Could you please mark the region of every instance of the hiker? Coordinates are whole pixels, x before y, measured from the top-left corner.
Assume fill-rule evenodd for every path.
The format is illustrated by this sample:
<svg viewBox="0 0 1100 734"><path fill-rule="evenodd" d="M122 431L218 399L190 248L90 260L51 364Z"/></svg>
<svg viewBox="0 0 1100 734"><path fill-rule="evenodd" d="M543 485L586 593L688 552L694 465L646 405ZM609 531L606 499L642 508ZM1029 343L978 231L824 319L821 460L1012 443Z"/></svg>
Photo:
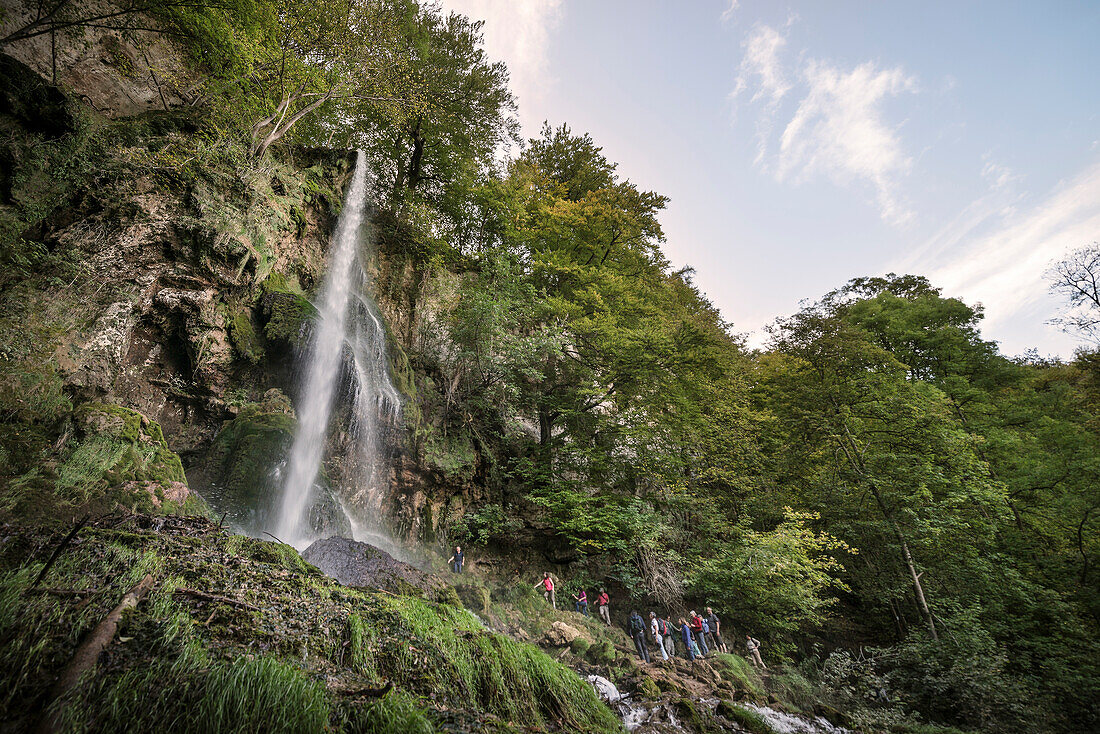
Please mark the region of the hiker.
<svg viewBox="0 0 1100 734"><path fill-rule="evenodd" d="M646 645L645 634L645 625L643 620L636 610L632 610L629 620L628 626L630 634L634 641L638 653L643 662L649 663L648 649Z"/></svg>
<svg viewBox="0 0 1100 734"><path fill-rule="evenodd" d="M711 638L712 646L716 651L727 652L729 651L721 636L720 629L720 621L710 606L705 609L707 614L706 621L709 627L709 633Z"/></svg>
<svg viewBox="0 0 1100 734"><path fill-rule="evenodd" d="M704 658L710 653L704 637L706 621L697 614L693 609L689 614L690 618L690 627Z"/></svg>
<svg viewBox="0 0 1100 734"><path fill-rule="evenodd" d="M452 573L461 573L463 568L464 555L460 546L456 546L453 555L448 561L451 565Z"/></svg>
<svg viewBox="0 0 1100 734"><path fill-rule="evenodd" d="M650 631L662 655L662 659L667 661L669 657L665 648L661 631L660 623L655 612L649 612L650 622Z"/></svg>
<svg viewBox="0 0 1100 734"><path fill-rule="evenodd" d="M675 658L675 644L674 640L675 628L671 621L665 618L658 619L658 625L667 654L671 658Z"/></svg>
<svg viewBox="0 0 1100 734"><path fill-rule="evenodd" d="M759 651L761 644L759 641L747 634L746 637L746 646L751 655L752 661L755 667L766 669L768 668L763 662Z"/></svg>
<svg viewBox="0 0 1100 734"><path fill-rule="evenodd" d="M679 626L683 643L685 647L685 656L689 661L693 662L697 656L697 649L692 634L690 626L684 618L679 618Z"/></svg>
<svg viewBox="0 0 1100 734"><path fill-rule="evenodd" d="M544 572L544 576L542 580L534 585L536 589L541 585L543 588L543 594L548 603L551 603L552 607L556 610L556 596L554 583L548 572Z"/></svg>
<svg viewBox="0 0 1100 734"><path fill-rule="evenodd" d="M582 613L586 616L589 616L588 611L588 604L586 592L582 589L579 596L574 594L573 597L575 600L575 609L578 613Z"/></svg>
<svg viewBox="0 0 1100 734"><path fill-rule="evenodd" d="M608 607L609 603L609 597L605 589L601 588L600 594L597 599L598 612L601 619L605 621L606 625L610 626L611 624Z"/></svg>

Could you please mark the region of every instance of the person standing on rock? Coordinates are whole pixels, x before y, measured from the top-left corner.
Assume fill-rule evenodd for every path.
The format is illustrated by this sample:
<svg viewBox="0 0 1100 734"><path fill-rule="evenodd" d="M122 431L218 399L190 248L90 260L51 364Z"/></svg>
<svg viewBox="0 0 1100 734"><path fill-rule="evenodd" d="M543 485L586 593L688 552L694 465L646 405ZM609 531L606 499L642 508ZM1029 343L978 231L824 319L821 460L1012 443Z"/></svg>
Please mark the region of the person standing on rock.
<svg viewBox="0 0 1100 734"><path fill-rule="evenodd" d="M661 631L661 626L660 621L652 610L649 614L650 620L650 630L656 644L662 655L662 659L667 661L669 657L665 648Z"/></svg>
<svg viewBox="0 0 1100 734"><path fill-rule="evenodd" d="M573 597L575 600L575 608L576 612L585 614L583 616L589 616L588 611L588 603L586 591L582 589L579 595L574 594Z"/></svg>
<svg viewBox="0 0 1100 734"><path fill-rule="evenodd" d="M690 627L692 632L701 651L701 656L705 657L710 653L704 638L704 621L693 609L690 613Z"/></svg>
<svg viewBox="0 0 1100 734"><path fill-rule="evenodd" d="M649 663L648 651L645 638L645 624L642 618L636 610L633 610L630 615L628 626L630 634L634 641L638 653L643 662Z"/></svg>
<svg viewBox="0 0 1100 734"><path fill-rule="evenodd" d="M711 607L707 607L706 610L707 615L706 619L709 629L711 644L715 651L728 652L728 649L721 636L720 629L720 621Z"/></svg>
<svg viewBox="0 0 1100 734"><path fill-rule="evenodd" d="M544 572L544 577L540 582L536 583L535 588L539 588L540 584L543 588L543 593L544 597L552 606L556 611L556 599L555 586L549 572Z"/></svg>
<svg viewBox="0 0 1100 734"><path fill-rule="evenodd" d="M684 618L679 618L679 625L680 631L685 650L685 656L692 664L697 656L696 648L691 629L688 623Z"/></svg>
<svg viewBox="0 0 1100 734"><path fill-rule="evenodd" d="M606 625L610 627L611 623L609 612L609 597L605 589L601 588L600 594L597 599L598 612L601 619L603 619Z"/></svg>
<svg viewBox="0 0 1100 734"><path fill-rule="evenodd" d="M674 639L675 627L669 619L661 618L658 620L660 633L662 638L663 644L669 658L675 658L675 644Z"/></svg>
<svg viewBox="0 0 1100 734"><path fill-rule="evenodd" d="M448 561L451 565L452 571L454 573L461 573L463 569L464 559L464 555L460 546L456 546L453 555Z"/></svg>
<svg viewBox="0 0 1100 734"><path fill-rule="evenodd" d="M759 650L760 650L761 644L759 641L747 634L746 637L746 646L751 656L754 666L763 669L767 669L767 667L762 660Z"/></svg>

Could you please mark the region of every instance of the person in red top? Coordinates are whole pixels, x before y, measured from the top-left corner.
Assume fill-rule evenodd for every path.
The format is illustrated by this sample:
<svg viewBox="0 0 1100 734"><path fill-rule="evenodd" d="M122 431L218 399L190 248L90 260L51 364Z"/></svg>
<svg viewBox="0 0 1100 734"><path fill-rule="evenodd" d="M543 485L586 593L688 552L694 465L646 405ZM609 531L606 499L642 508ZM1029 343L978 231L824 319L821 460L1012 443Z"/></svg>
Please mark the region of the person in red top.
<svg viewBox="0 0 1100 734"><path fill-rule="evenodd" d="M608 607L609 601L609 597L605 589L601 589L600 594L597 599L598 610L600 618L605 621L606 625L610 626L611 624Z"/></svg>
<svg viewBox="0 0 1100 734"><path fill-rule="evenodd" d="M548 572L544 572L544 577L540 582L536 583L535 588L537 588L541 585L543 589L544 598L556 609L556 601L555 586L553 581Z"/></svg>
<svg viewBox="0 0 1100 734"><path fill-rule="evenodd" d="M709 651L704 638L704 619L693 610L690 613L690 627L702 654L704 657L708 655Z"/></svg>

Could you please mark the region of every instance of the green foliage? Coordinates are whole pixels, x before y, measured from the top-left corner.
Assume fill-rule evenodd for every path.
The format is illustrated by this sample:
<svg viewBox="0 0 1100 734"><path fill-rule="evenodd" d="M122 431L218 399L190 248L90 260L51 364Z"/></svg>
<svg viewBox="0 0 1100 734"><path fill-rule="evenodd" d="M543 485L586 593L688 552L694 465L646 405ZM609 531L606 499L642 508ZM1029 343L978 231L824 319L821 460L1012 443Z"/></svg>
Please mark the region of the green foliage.
<svg viewBox="0 0 1100 734"><path fill-rule="evenodd" d="M504 507L494 504L487 504L465 514L452 526L452 533L456 540L468 543L472 543L484 546L492 540L499 540L510 537L520 526L520 520L508 514Z"/></svg>
<svg viewBox="0 0 1100 734"><path fill-rule="evenodd" d="M264 347L253 326L250 312L246 310L239 310L232 314L229 323L229 335L233 346L239 357L253 364L259 363L264 357Z"/></svg>

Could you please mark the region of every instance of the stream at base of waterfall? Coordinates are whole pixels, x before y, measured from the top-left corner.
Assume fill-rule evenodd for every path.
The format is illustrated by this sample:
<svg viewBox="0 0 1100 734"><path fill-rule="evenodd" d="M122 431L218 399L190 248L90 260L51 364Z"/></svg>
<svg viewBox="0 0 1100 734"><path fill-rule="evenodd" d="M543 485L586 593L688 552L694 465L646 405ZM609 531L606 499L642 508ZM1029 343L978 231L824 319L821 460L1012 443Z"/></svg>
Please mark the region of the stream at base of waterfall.
<svg viewBox="0 0 1100 734"><path fill-rule="evenodd" d="M341 535L392 551L395 547L381 517L381 506L391 479L390 440L400 424L401 397L389 374L385 328L377 308L367 292L370 283L367 262L373 253L374 233L367 206L366 166L363 153L359 150L354 171L330 247L329 266L315 303L318 313L301 360L302 380L296 405L297 427L285 465L276 467L279 490L274 507L272 527L263 530L302 551L319 538Z"/></svg>

